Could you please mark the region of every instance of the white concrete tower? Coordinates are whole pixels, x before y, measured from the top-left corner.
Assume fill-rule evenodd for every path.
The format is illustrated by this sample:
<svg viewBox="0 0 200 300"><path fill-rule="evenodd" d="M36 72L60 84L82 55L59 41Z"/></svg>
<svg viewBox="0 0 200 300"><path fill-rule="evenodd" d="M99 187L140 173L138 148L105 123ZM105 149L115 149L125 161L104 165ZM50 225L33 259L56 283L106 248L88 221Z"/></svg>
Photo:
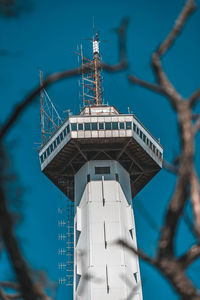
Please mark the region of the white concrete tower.
<svg viewBox="0 0 200 300"><path fill-rule="evenodd" d="M162 167L163 148L160 144L133 114L121 114L115 107L102 104L102 100L99 51L99 41L97 35L93 42L93 57L91 70L83 74L84 107L80 114L75 116L70 115L41 147L39 153L42 172L75 204L74 233L74 300L100 300L104 299L113 300L142 300L142 289L138 258L120 246L116 245L116 241L120 239L137 248L135 225L132 204L132 200L139 191L159 172ZM90 93L85 90L90 83Z"/></svg>
<svg viewBox="0 0 200 300"><path fill-rule="evenodd" d="M74 299L93 299L97 300L106 299L114 300L121 299L127 299L142 300L142 292L138 260L137 256L134 256L115 244L117 240L121 239L137 248L134 217L132 207L132 200L129 174L117 161L111 160L93 160L85 164L78 172L75 177L75 203L76 207L75 224L75 237L76 243L75 247L74 278Z"/></svg>

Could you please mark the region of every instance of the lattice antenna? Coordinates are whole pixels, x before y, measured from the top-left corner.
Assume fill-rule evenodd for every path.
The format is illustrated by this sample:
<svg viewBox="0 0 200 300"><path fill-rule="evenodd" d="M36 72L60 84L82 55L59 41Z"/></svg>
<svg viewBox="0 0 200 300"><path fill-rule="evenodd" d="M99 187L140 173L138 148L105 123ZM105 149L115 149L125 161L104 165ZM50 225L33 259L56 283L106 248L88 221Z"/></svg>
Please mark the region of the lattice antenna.
<svg viewBox="0 0 200 300"><path fill-rule="evenodd" d="M45 139L44 128L44 104L43 106L44 100L44 92L42 87L43 85L43 72L44 71L40 70L40 85L41 89L40 94L40 117L41 131L41 135L42 143L43 143Z"/></svg>
<svg viewBox="0 0 200 300"><path fill-rule="evenodd" d="M91 39L86 39L93 43L93 59L91 60L84 57L83 54L82 45L81 48L81 54L77 53L81 56L82 64L82 76L83 96L83 106L97 106L102 105L102 99L101 78L101 70L99 50L99 45L100 41L98 32L95 36L94 25L94 19L93 21L93 38ZM88 69L88 67L86 72L84 66L91 64L90 65L92 66Z"/></svg>
<svg viewBox="0 0 200 300"><path fill-rule="evenodd" d="M60 116L53 103L46 91L43 87L43 71L40 70L40 84L41 88L40 97L40 114L41 130L42 144L44 144L55 131L60 126L63 121Z"/></svg>

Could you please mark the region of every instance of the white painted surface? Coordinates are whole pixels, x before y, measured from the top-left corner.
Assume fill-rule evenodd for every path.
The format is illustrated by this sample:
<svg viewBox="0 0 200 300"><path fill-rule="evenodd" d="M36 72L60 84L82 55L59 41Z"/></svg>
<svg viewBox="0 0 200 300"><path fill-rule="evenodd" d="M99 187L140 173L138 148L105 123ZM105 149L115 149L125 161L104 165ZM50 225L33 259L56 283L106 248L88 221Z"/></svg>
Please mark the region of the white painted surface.
<svg viewBox="0 0 200 300"><path fill-rule="evenodd" d="M137 287L133 296L128 299L135 300L142 300L142 292L139 269L138 258L115 244L118 239L122 239L137 248L135 230L135 226L133 213L131 205L131 199L130 180L128 172L116 161L90 161L83 166L75 176L75 202L76 206L75 225L75 240L74 283L74 300L100 300L104 299L115 300L124 300L128 298L131 292L131 288ZM95 167L110 167L110 174L95 174ZM90 182L87 182L87 175L90 174ZM138 282L135 281L134 273L136 273ZM119 177L119 183L116 179L116 173ZM131 287L126 283L131 282ZM132 237L129 230L132 230Z"/></svg>

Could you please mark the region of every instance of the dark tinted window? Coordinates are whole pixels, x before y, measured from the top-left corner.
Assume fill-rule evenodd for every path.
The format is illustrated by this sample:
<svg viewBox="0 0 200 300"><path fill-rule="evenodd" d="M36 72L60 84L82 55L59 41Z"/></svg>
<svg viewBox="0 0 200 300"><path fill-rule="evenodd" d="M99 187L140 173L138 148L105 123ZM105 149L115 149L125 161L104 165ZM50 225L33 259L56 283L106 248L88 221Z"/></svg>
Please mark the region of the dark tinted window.
<svg viewBox="0 0 200 300"><path fill-rule="evenodd" d="M133 130L136 131L136 126L133 122Z"/></svg>
<svg viewBox="0 0 200 300"><path fill-rule="evenodd" d="M42 154L40 157L41 164L42 162L43 164L44 159Z"/></svg>
<svg viewBox="0 0 200 300"><path fill-rule="evenodd" d="M90 130L90 123L85 123L85 130Z"/></svg>
<svg viewBox="0 0 200 300"><path fill-rule="evenodd" d="M78 130L83 130L83 125L84 124L80 123L78 125Z"/></svg>
<svg viewBox="0 0 200 300"><path fill-rule="evenodd" d="M63 138L63 133L61 133L60 135L60 139L62 142Z"/></svg>
<svg viewBox="0 0 200 300"><path fill-rule="evenodd" d="M91 123L92 130L97 130L97 123Z"/></svg>
<svg viewBox="0 0 200 300"><path fill-rule="evenodd" d="M142 139L143 135L142 131L140 131L140 132L140 136Z"/></svg>
<svg viewBox="0 0 200 300"><path fill-rule="evenodd" d="M57 146L60 142L60 137L58 136L56 140L57 144Z"/></svg>
<svg viewBox="0 0 200 300"><path fill-rule="evenodd" d="M54 145L54 150L56 147L56 139L53 143Z"/></svg>
<svg viewBox="0 0 200 300"><path fill-rule="evenodd" d="M53 144L51 144L50 147L50 152L54 151L53 150Z"/></svg>
<svg viewBox="0 0 200 300"><path fill-rule="evenodd" d="M46 150L43 155L44 157L45 160L46 158Z"/></svg>
<svg viewBox="0 0 200 300"><path fill-rule="evenodd" d="M47 148L47 156L51 155L50 154L50 150L51 149Z"/></svg>
<svg viewBox="0 0 200 300"><path fill-rule="evenodd" d="M66 127L63 132L63 135L65 138L66 134Z"/></svg>
<svg viewBox="0 0 200 300"><path fill-rule="evenodd" d="M118 122L112 122L112 129L114 130L118 130Z"/></svg>
<svg viewBox="0 0 200 300"><path fill-rule="evenodd" d="M95 174L110 174L110 167L95 167Z"/></svg>
<svg viewBox="0 0 200 300"><path fill-rule="evenodd" d="M143 136L143 141L146 142L146 137L144 133Z"/></svg>
<svg viewBox="0 0 200 300"><path fill-rule="evenodd" d="M130 122L126 122L126 129L132 129L132 123Z"/></svg>
<svg viewBox="0 0 200 300"><path fill-rule="evenodd" d="M104 130L104 123L99 123L99 128L100 130Z"/></svg>
<svg viewBox="0 0 200 300"><path fill-rule="evenodd" d="M106 122L105 125L105 129L107 130L111 130L111 122Z"/></svg>
<svg viewBox="0 0 200 300"><path fill-rule="evenodd" d="M73 131L77 131L77 123L71 123L71 130Z"/></svg>
<svg viewBox="0 0 200 300"><path fill-rule="evenodd" d="M125 127L124 126L124 122L120 122L120 129L124 129Z"/></svg>
<svg viewBox="0 0 200 300"><path fill-rule="evenodd" d="M69 125L67 125L67 133L69 133Z"/></svg>

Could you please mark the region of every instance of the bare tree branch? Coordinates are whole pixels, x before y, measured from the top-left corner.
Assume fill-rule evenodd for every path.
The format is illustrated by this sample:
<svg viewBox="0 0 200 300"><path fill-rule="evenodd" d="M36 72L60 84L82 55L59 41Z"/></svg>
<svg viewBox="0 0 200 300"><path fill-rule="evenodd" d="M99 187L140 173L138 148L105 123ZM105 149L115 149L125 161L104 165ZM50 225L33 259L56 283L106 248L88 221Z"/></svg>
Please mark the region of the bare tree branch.
<svg viewBox="0 0 200 300"><path fill-rule="evenodd" d="M181 267L186 268L191 264L199 257L200 257L200 244L195 244L197 245L194 245L184 254L178 259L178 262L183 266Z"/></svg>
<svg viewBox="0 0 200 300"><path fill-rule="evenodd" d="M171 31L168 35L167 37L161 44L156 51L160 57L167 51L168 51L176 39L179 34L180 34L183 27L187 20L190 16L192 12L196 9L195 1L193 0L187 0L185 5L184 5L183 9L180 14L175 23L174 26Z"/></svg>
<svg viewBox="0 0 200 300"><path fill-rule="evenodd" d="M200 233L200 189L199 182L196 171L194 169L191 174L191 194L191 198L193 210L195 222L195 226L198 230Z"/></svg>
<svg viewBox="0 0 200 300"><path fill-rule="evenodd" d="M199 131L200 127L200 116L199 114L196 120L196 122L193 126L193 133L194 135Z"/></svg>
<svg viewBox="0 0 200 300"><path fill-rule="evenodd" d="M173 164L168 162L165 160L163 160L163 167L168 171L177 175L178 171L178 167Z"/></svg>
<svg viewBox="0 0 200 300"><path fill-rule="evenodd" d="M131 245L130 245L126 242L123 240L117 240L116 242L116 246L117 245L121 246L127 249L133 253L135 255L137 255L142 259L152 265L156 264L156 261L150 257L145 253L142 251L138 249L136 249Z"/></svg>
<svg viewBox="0 0 200 300"><path fill-rule="evenodd" d="M0 289L0 299L5 300L9 300L9 297L4 293L2 289Z"/></svg>
<svg viewBox="0 0 200 300"><path fill-rule="evenodd" d="M20 289L19 284L18 284L14 282L4 281L0 281L0 287L9 288L19 291Z"/></svg>
<svg viewBox="0 0 200 300"><path fill-rule="evenodd" d="M156 51L156 52L153 53L152 58L152 65L157 79L160 84L165 90L166 94L167 94L172 105L175 110L178 110L178 105L181 99L181 97L167 77L163 69L161 61L162 56L166 53L172 45L177 37L180 33L184 25L188 18L194 10L195 9L194 0L187 0L185 6L184 6L182 11L176 21L174 26L166 38L161 44Z"/></svg>
<svg viewBox="0 0 200 300"><path fill-rule="evenodd" d="M193 108L199 99L200 97L200 88L198 88L189 98L188 100L190 108Z"/></svg>
<svg viewBox="0 0 200 300"><path fill-rule="evenodd" d="M139 85L145 88L158 93L164 94L164 89L159 85L151 83L148 82L140 79L132 75L128 75L130 76L128 78L131 83Z"/></svg>

